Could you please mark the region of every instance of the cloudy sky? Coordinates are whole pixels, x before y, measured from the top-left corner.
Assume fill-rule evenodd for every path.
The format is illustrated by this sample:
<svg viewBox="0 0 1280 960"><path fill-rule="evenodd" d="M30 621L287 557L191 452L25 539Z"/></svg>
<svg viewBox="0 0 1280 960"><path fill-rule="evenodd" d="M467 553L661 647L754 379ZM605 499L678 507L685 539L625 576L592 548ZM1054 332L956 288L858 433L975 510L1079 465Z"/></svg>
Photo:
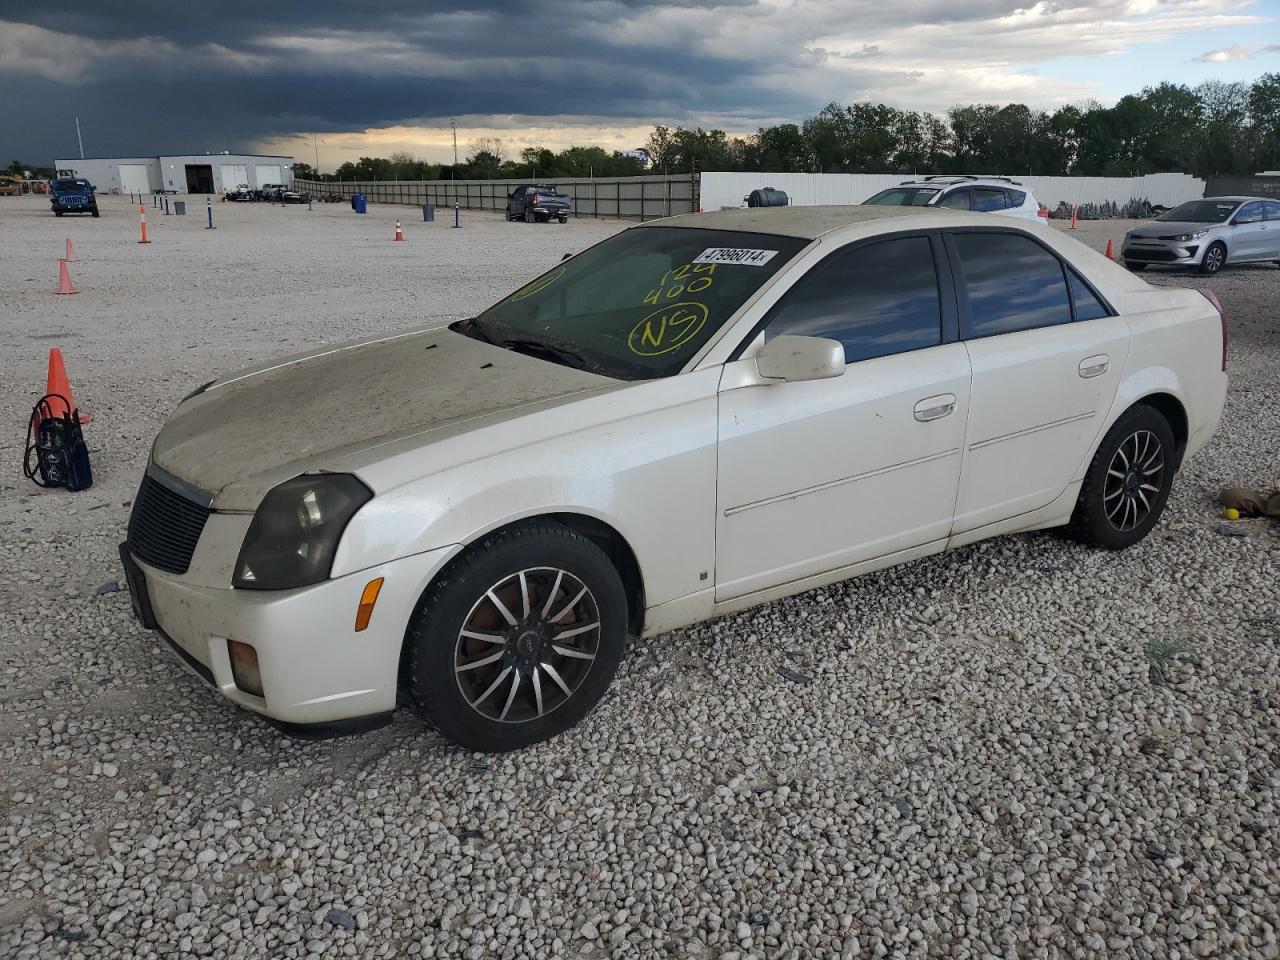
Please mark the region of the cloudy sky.
<svg viewBox="0 0 1280 960"><path fill-rule="evenodd" d="M766 123L801 119L830 101L870 100L940 112L956 102L1023 102L1044 108L1094 98L1106 102L1160 80L1249 79L1280 69L1280 0L1046 0L1024 7L1016 0L741 0L717 1L550 0L443 5L429 0L186 3L181 0L65 0L48 5L0 1L0 165L16 157L33 163L77 155L74 118L79 117L88 157L235 150L289 153L329 170L344 160L405 150L438 162L451 156L449 119L457 117L460 155L479 136L501 136L511 153L533 143L555 148L584 142L621 150L642 145L654 123L717 126L741 134Z"/></svg>

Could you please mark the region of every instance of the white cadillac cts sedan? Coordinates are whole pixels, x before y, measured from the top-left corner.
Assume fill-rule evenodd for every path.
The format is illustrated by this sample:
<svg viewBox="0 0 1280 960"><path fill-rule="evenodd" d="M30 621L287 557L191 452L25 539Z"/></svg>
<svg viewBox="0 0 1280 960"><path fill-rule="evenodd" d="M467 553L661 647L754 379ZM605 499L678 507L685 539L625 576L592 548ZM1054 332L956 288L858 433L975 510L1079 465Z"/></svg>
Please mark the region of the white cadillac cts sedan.
<svg viewBox="0 0 1280 960"><path fill-rule="evenodd" d="M193 671L231 700L298 734L341 734L381 723L406 702L447 737L474 750L510 750L554 735L582 719L612 682L628 636L656 633L999 534L1066 525L1078 538L1111 550L1136 543L1157 523L1181 460L1205 444L1218 424L1227 387L1225 322L1211 294L1152 286L1066 236L1038 225L946 210L868 206L739 210L639 224L565 261L472 319L287 358L212 382L185 399L157 437L121 552L136 611Z"/></svg>

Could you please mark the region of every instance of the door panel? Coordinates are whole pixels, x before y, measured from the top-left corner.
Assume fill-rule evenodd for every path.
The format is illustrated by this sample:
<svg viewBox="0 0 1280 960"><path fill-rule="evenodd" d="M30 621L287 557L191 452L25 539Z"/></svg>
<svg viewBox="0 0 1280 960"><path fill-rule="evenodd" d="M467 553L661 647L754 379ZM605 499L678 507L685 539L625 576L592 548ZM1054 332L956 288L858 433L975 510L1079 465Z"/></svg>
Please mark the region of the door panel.
<svg viewBox="0 0 1280 960"><path fill-rule="evenodd" d="M964 345L955 343L852 363L839 379L759 385L752 358L726 364L720 392L716 572L716 600L724 600L948 537L957 493L970 390L970 365Z"/></svg>
<svg viewBox="0 0 1280 960"><path fill-rule="evenodd" d="M974 374L963 473L954 526L957 534L1047 505L1063 492L1094 444L1114 398L1128 352L1130 336L1126 322L1117 316L969 340L966 345Z"/></svg>

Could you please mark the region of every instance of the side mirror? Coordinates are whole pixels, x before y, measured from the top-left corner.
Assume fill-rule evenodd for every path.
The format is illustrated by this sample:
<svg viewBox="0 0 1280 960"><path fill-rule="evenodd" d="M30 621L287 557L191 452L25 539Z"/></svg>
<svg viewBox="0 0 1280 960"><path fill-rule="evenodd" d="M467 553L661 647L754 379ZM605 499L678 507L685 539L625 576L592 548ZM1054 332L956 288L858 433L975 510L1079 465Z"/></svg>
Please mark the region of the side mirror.
<svg viewBox="0 0 1280 960"><path fill-rule="evenodd" d="M826 338L790 335L781 335L768 341L756 356L757 371L761 378L782 382L796 382L826 379L843 376L846 368L844 346L838 341Z"/></svg>

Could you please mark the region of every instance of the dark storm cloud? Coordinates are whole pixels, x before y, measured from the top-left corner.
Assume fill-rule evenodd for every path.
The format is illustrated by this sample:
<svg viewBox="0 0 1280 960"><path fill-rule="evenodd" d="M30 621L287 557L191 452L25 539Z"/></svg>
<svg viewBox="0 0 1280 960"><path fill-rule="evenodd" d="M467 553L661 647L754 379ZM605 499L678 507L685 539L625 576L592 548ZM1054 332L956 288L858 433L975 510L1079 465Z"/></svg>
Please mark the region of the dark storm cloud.
<svg viewBox="0 0 1280 960"><path fill-rule="evenodd" d="M130 15L122 17L115 5L72 0L48 9L27 9L0 25L0 71L7 93L0 101L1 152L39 160L72 154L77 114L92 154L151 153L167 150L239 148L259 139L305 131L346 131L396 124L439 123L454 115L578 115L645 123L695 112L733 113L746 95L757 113L795 107L787 94L757 87L749 59L692 52L697 35L679 32L658 38L610 37L607 24L615 18L645 18L647 10L679 11L681 4L628 0L563 0L535 5L497 2L463 8L388 0L356 4L220 2L203 15L187 4L154 0L130 4ZM723 16L737 15L754 0L723 4Z"/></svg>

